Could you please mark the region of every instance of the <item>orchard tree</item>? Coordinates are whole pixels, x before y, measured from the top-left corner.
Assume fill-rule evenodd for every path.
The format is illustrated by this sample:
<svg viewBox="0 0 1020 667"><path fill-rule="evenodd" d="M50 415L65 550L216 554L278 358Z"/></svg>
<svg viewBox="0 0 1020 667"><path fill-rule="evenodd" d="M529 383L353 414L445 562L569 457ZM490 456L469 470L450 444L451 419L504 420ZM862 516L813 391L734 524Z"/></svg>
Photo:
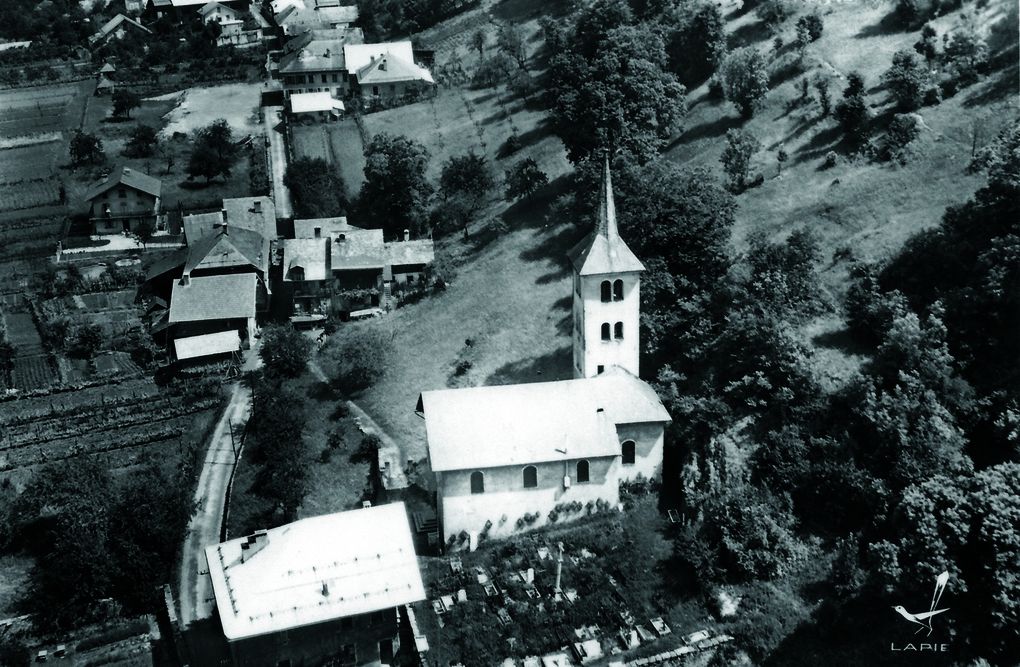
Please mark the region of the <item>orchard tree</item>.
<svg viewBox="0 0 1020 667"><path fill-rule="evenodd" d="M883 81L896 101L899 109L906 111L913 111L921 107L928 81L928 70L919 63L917 57L912 51L900 50L893 55L891 68L883 74Z"/></svg>
<svg viewBox="0 0 1020 667"><path fill-rule="evenodd" d="M453 218L463 227L466 236L467 226L481 208L486 198L495 187L495 180L485 157L470 152L462 156L452 156L444 163L440 178L440 193L442 197L442 213Z"/></svg>
<svg viewBox="0 0 1020 667"><path fill-rule="evenodd" d="M303 373L310 357L313 341L289 324L269 325L263 329L259 354L268 373L278 375L282 377L296 377Z"/></svg>
<svg viewBox="0 0 1020 667"><path fill-rule="evenodd" d="M527 50L525 36L521 28L515 24L509 22L500 26L497 37L497 45L500 51L515 62L521 70L527 70Z"/></svg>
<svg viewBox="0 0 1020 667"><path fill-rule="evenodd" d="M866 103L864 81L860 74L852 71L848 76L847 86L844 90L842 99L836 106L834 114L841 126L848 141L855 147L860 147L867 141L869 132L868 128L871 118L871 113Z"/></svg>
<svg viewBox="0 0 1020 667"><path fill-rule="evenodd" d="M93 164L97 164L105 161L105 155L102 142L96 135L80 131L76 131L71 139L69 147L71 162L72 166L79 166L86 163Z"/></svg>
<svg viewBox="0 0 1020 667"><path fill-rule="evenodd" d="M130 157L147 157L153 155L159 142L157 133L154 127L143 125L138 125L132 131L129 139L125 146L124 153Z"/></svg>
<svg viewBox="0 0 1020 667"><path fill-rule="evenodd" d="M207 183L217 176L229 177L238 155L238 147L234 142L231 128L225 119L218 119L211 124L197 131L193 140L192 149L186 171L190 178L200 176L205 178Z"/></svg>
<svg viewBox="0 0 1020 667"><path fill-rule="evenodd" d="M733 193L738 193L744 190L752 156L761 148L760 143L754 135L747 131L739 129L726 131L727 145L721 157L725 172L729 178L729 188Z"/></svg>
<svg viewBox="0 0 1020 667"><path fill-rule="evenodd" d="M487 41L487 36L484 28L480 27L471 34L471 44L474 49L478 51L479 57L480 60L484 59L484 52Z"/></svg>
<svg viewBox="0 0 1020 667"><path fill-rule="evenodd" d="M540 189L548 183L548 177L538 166L535 160L529 157L519 162L505 172L505 185L504 192L506 201L514 201L523 198L530 198Z"/></svg>
<svg viewBox="0 0 1020 667"><path fill-rule="evenodd" d="M113 116L121 116L130 117L130 111L141 106L141 97L135 92L123 87L118 87L112 95L113 111Z"/></svg>
<svg viewBox="0 0 1020 667"><path fill-rule="evenodd" d="M405 228L417 235L424 234L430 199L433 193L433 187L426 176L430 156L426 148L420 143L404 136L381 133L374 136L365 149L365 177L356 206L362 219L377 219L388 238L400 238Z"/></svg>
<svg viewBox="0 0 1020 667"><path fill-rule="evenodd" d="M764 56L756 49L749 47L733 51L723 62L721 69L721 79L724 95L738 110L743 118L751 118L755 112L764 106L769 87L769 77Z"/></svg>
<svg viewBox="0 0 1020 667"><path fill-rule="evenodd" d="M337 389L346 394L355 393L366 388L381 379L385 372L387 360L393 350L391 337L376 329L359 326L344 331L343 335L334 337L325 351L326 362L331 371L330 375Z"/></svg>

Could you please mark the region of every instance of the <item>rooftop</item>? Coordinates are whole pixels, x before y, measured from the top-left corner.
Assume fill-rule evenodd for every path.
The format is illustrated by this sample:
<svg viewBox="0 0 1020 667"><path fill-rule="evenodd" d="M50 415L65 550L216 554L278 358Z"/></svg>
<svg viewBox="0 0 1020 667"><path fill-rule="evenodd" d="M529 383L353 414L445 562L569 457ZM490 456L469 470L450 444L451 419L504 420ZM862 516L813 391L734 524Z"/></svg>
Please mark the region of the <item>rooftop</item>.
<svg viewBox="0 0 1020 667"><path fill-rule="evenodd" d="M388 54L410 63L414 62L412 42L408 41L367 44L346 44L343 48L346 65L348 72L353 74L372 63L373 59L377 59L384 55Z"/></svg>
<svg viewBox="0 0 1020 667"><path fill-rule="evenodd" d="M135 28L151 35L152 31L137 21L123 14L118 14L112 18L100 27L98 31L90 38L90 42L95 42L108 36L116 30L123 24L127 27Z"/></svg>
<svg viewBox="0 0 1020 667"><path fill-rule="evenodd" d="M260 197L251 197L229 198L224 199L222 204L223 216L227 224L234 228L240 228L253 231L268 239L277 238L275 202L269 197L264 196Z"/></svg>
<svg viewBox="0 0 1020 667"><path fill-rule="evenodd" d="M311 113L327 111L344 111L344 103L336 99L328 92L313 92L309 93L293 93L289 98L292 113Z"/></svg>
<svg viewBox="0 0 1020 667"><path fill-rule="evenodd" d="M328 218L306 219L294 220L295 238L316 238L315 230L319 228L321 237L334 236L338 233L345 233L349 231L362 229L349 224L346 217L332 217Z"/></svg>
<svg viewBox="0 0 1020 667"><path fill-rule="evenodd" d="M346 69L344 50L345 44L362 40L360 29L329 29L325 30L312 30L287 43L284 49L285 53L280 62L279 69L280 74L290 74L311 71L338 71Z"/></svg>
<svg viewBox="0 0 1020 667"><path fill-rule="evenodd" d="M335 235L331 246L331 264L333 270L344 270L375 269L382 268L386 262L386 253L382 229L365 229L363 230L353 230Z"/></svg>
<svg viewBox="0 0 1020 667"><path fill-rule="evenodd" d="M157 197L161 194L161 180L127 167L115 170L100 184L93 188L86 196L86 200L91 200L116 186L121 185L135 189Z"/></svg>
<svg viewBox="0 0 1020 667"><path fill-rule="evenodd" d="M403 265L430 264L434 259L434 245L431 239L390 242L385 244L386 259L389 264L398 266Z"/></svg>
<svg viewBox="0 0 1020 667"><path fill-rule="evenodd" d="M174 282L171 298L169 319L170 323L249 318L255 317L256 309L256 284L257 278L254 273L194 277Z"/></svg>
<svg viewBox="0 0 1020 667"><path fill-rule="evenodd" d="M357 70L357 78L360 84L375 84L411 80L435 83L429 71L417 65L411 60L406 60L402 57L387 52L375 58L370 62Z"/></svg>
<svg viewBox="0 0 1020 667"><path fill-rule="evenodd" d="M624 370L614 367L597 377L550 382L428 391L421 394L417 410L424 412L430 463L434 471L495 467L603 456L614 456L621 452L615 426L623 424L671 421L652 387Z"/></svg>
<svg viewBox="0 0 1020 667"><path fill-rule="evenodd" d="M229 267L250 266L263 272L267 270L269 261L269 241L259 233L247 229L236 228L228 224L219 228L217 233L204 235L189 245L188 257L184 267L184 272L189 274L195 270L210 269L221 269Z"/></svg>
<svg viewBox="0 0 1020 667"><path fill-rule="evenodd" d="M404 503L391 504L310 518L206 548L210 576L224 633L228 640L247 638L391 608L426 599Z"/></svg>
<svg viewBox="0 0 1020 667"><path fill-rule="evenodd" d="M298 279L291 271L295 269L301 269L302 273L300 279L306 281L319 281L326 280L329 275L327 244L327 238L300 238L283 240L283 272L285 281L293 281Z"/></svg>
<svg viewBox="0 0 1020 667"><path fill-rule="evenodd" d="M226 331L175 339L174 346L177 360L184 360L225 353L235 352L240 349L240 338L237 330Z"/></svg>

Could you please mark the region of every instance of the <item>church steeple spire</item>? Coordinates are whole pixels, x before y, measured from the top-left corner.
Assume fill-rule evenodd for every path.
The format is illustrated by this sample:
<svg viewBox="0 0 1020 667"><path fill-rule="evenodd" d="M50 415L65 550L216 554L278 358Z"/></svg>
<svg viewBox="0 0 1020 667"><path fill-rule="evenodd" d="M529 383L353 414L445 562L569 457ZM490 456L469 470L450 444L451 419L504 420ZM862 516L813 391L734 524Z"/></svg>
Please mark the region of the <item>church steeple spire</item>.
<svg viewBox="0 0 1020 667"><path fill-rule="evenodd" d="M604 160L598 215L596 227L596 233L603 236L609 241L619 236L617 225L615 205L609 160L607 156Z"/></svg>

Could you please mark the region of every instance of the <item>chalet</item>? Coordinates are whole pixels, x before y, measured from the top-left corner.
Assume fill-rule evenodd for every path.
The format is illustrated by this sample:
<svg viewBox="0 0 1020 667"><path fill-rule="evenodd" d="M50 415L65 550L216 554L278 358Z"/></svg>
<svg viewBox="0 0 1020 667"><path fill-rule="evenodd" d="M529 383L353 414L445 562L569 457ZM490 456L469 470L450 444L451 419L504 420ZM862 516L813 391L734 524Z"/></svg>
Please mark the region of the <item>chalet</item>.
<svg viewBox="0 0 1020 667"><path fill-rule="evenodd" d="M428 459L435 477L437 512L444 541L451 547L475 545L480 537L500 537L552 521L577 517L597 507L617 506L620 483L640 477L653 479L661 474L665 428L671 419L653 389L638 377L639 277L643 267L619 236L611 180L606 164L596 230L569 253L574 268L573 311L574 379L539 383L426 391L420 397L416 408L425 421Z"/></svg>
<svg viewBox="0 0 1020 667"><path fill-rule="evenodd" d="M198 9L198 13L204 23L216 22L221 24L225 21L243 21L244 13L237 9L225 5L220 2L213 0L203 5Z"/></svg>
<svg viewBox="0 0 1020 667"><path fill-rule="evenodd" d="M373 100L394 99L430 88L436 84L429 71L415 62L413 48L410 41L372 44L348 44L344 46L344 61L353 86L363 98Z"/></svg>
<svg viewBox="0 0 1020 667"><path fill-rule="evenodd" d="M151 35L152 31L137 21L123 14L118 14L105 23L96 33L89 37L89 46L96 47L106 43L111 39L121 39L131 31L140 36Z"/></svg>
<svg viewBox="0 0 1020 667"><path fill-rule="evenodd" d="M216 44L218 47L227 46L232 46L240 48L244 48L259 45L264 39L264 33L262 28L245 29L243 20L229 19L219 23L221 30L216 39Z"/></svg>
<svg viewBox="0 0 1020 667"><path fill-rule="evenodd" d="M314 517L207 547L208 570L223 635L228 642L232 665L248 667L278 667L282 665L390 665L399 651L404 606L426 599L404 503L397 503Z"/></svg>
<svg viewBox="0 0 1020 667"><path fill-rule="evenodd" d="M142 223L147 221L158 227L160 214L161 194L161 180L127 167L115 170L100 184L91 190L85 197L89 207L89 218L95 234L110 234L134 231Z"/></svg>

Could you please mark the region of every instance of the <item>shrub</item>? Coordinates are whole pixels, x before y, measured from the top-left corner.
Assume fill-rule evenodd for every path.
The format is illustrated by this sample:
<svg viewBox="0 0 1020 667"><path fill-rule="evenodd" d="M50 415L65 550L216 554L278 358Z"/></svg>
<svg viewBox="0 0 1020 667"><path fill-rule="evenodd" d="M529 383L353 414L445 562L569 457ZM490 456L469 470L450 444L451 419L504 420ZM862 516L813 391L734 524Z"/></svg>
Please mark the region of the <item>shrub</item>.
<svg viewBox="0 0 1020 667"><path fill-rule="evenodd" d="M380 330L358 327L347 327L334 337L324 354L335 385L340 391L349 393L359 391L378 381L384 374L386 361L392 347L392 340Z"/></svg>
<svg viewBox="0 0 1020 667"><path fill-rule="evenodd" d="M836 166L838 162L838 154L834 151L829 150L826 154L823 163L823 167L827 169L832 168Z"/></svg>
<svg viewBox="0 0 1020 667"><path fill-rule="evenodd" d="M921 106L929 77L926 67L922 67L914 53L906 50L902 50L895 53L892 59L892 66L883 75L883 81L896 101L900 110L913 111Z"/></svg>
<svg viewBox="0 0 1020 667"><path fill-rule="evenodd" d="M824 25L821 17L816 14L809 14L798 19L796 24L798 29L798 34L805 33L811 42L816 41L822 36Z"/></svg>
<svg viewBox="0 0 1020 667"><path fill-rule="evenodd" d="M914 114L897 114L889 126L881 152L881 159L905 161L905 148L920 134L920 125L919 118Z"/></svg>
<svg viewBox="0 0 1020 667"><path fill-rule="evenodd" d="M732 52L724 61L720 70L724 97L735 106L744 118L749 118L764 105L769 88L769 77L764 56L758 51L752 48L743 48Z"/></svg>

